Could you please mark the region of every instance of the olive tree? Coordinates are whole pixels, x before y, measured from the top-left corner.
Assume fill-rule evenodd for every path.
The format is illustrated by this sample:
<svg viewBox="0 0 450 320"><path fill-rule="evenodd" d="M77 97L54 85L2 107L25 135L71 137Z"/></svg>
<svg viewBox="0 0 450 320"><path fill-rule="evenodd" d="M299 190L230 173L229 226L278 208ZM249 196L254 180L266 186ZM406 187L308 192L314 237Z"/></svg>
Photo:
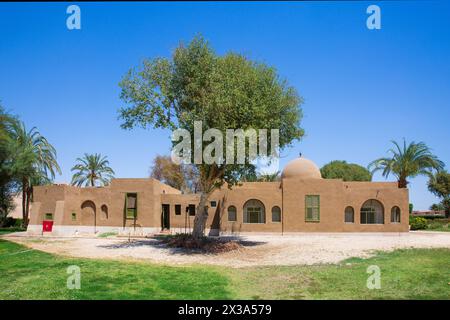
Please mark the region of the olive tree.
<svg viewBox="0 0 450 320"><path fill-rule="evenodd" d="M121 128L128 129L136 127L151 128L186 129L192 136L194 132L194 122L201 121L203 131L212 128L220 131L225 137L227 129L279 129L278 149L281 150L303 136L304 132L300 125L302 114L301 107L302 99L294 88L278 75L276 69L265 64L253 61L242 55L230 52L224 55L218 55L202 37L198 36L186 45L181 43L174 51L170 58L158 57L144 60L141 66L129 70L120 83L121 97L125 104L119 111L119 117L122 121ZM212 192L226 183L230 187L236 184L251 168L253 159L249 152L245 152L245 164L221 163L195 163L200 174L201 194L199 205L194 220L193 236L197 238L203 235L207 217L206 202ZM271 143L271 138L267 136L267 144ZM207 144L202 140L203 149Z"/></svg>

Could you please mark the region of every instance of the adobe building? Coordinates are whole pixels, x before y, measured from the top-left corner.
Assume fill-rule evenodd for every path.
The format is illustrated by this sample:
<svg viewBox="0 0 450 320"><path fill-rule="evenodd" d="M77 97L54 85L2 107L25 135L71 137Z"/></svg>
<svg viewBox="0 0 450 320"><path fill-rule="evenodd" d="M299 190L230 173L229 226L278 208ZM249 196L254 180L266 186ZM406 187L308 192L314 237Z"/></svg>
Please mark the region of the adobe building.
<svg viewBox="0 0 450 320"><path fill-rule="evenodd" d="M317 166L311 161L304 158L298 158L286 164L280 182L247 182L232 188L223 187L215 191L208 201L207 235L251 233L252 232L281 234L307 232L407 232L409 228L409 202L407 189L399 189L396 182L345 182L340 179L323 179ZM167 230L173 233L189 232L192 228L196 209L200 198L199 194L186 194L154 179L113 179L110 185L105 187L88 187L82 188L66 185L39 186L34 189L34 199L28 229L28 233L43 234L43 225L47 231L55 235L67 235L115 232L119 234L148 235Z"/></svg>

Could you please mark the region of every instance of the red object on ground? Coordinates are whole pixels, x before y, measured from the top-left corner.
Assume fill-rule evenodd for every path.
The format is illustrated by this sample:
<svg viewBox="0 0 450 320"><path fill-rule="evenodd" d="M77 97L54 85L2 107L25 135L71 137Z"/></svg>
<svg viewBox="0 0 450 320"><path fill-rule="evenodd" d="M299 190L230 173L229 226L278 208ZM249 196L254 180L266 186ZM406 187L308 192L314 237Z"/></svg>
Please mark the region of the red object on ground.
<svg viewBox="0 0 450 320"><path fill-rule="evenodd" d="M53 221L49 220L44 220L43 223L43 232L50 232L52 231Z"/></svg>

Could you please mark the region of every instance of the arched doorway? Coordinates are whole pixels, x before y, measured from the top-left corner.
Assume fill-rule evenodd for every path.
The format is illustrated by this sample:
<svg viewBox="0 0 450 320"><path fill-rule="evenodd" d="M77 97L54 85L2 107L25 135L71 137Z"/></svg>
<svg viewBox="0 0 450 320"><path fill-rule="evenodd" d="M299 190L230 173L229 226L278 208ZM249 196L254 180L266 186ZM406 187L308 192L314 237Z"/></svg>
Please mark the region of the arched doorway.
<svg viewBox="0 0 450 320"><path fill-rule="evenodd" d="M92 226L95 234L96 230L96 207L94 202L90 200L89 200L82 202L81 209L81 224L87 226Z"/></svg>

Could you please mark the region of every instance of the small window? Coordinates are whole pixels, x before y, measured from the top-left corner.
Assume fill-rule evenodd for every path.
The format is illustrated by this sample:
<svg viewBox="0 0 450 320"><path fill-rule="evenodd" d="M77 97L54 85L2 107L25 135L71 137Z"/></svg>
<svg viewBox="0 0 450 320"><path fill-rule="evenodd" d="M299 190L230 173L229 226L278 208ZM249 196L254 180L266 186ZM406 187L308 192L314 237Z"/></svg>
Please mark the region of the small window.
<svg viewBox="0 0 450 320"><path fill-rule="evenodd" d="M394 206L391 210L391 223L400 223L400 214L401 212L399 207L398 206Z"/></svg>
<svg viewBox="0 0 450 320"><path fill-rule="evenodd" d="M235 206L229 206L228 209L228 221L237 221L237 211Z"/></svg>
<svg viewBox="0 0 450 320"><path fill-rule="evenodd" d="M345 223L354 223L354 211L353 207L349 206L345 208Z"/></svg>
<svg viewBox="0 0 450 320"><path fill-rule="evenodd" d="M77 219L76 213L72 213L71 215L71 219L72 221L76 221Z"/></svg>
<svg viewBox="0 0 450 320"><path fill-rule="evenodd" d="M195 205L193 204L189 204L187 208L188 212L189 212L189 216L195 216Z"/></svg>
<svg viewBox="0 0 450 320"><path fill-rule="evenodd" d="M45 220L53 220L53 214L51 213L46 213L45 216Z"/></svg>
<svg viewBox="0 0 450 320"><path fill-rule="evenodd" d="M135 193L127 193L126 196L126 219L136 219L137 217L137 194Z"/></svg>
<svg viewBox="0 0 450 320"><path fill-rule="evenodd" d="M211 201L210 204L211 207L217 207L217 202L215 201Z"/></svg>
<svg viewBox="0 0 450 320"><path fill-rule="evenodd" d="M305 198L305 219L306 221L319 222L320 220L320 196L318 195L306 195Z"/></svg>
<svg viewBox="0 0 450 320"><path fill-rule="evenodd" d="M108 218L108 209L107 205L102 205L101 207L101 211L100 220L107 220Z"/></svg>
<svg viewBox="0 0 450 320"><path fill-rule="evenodd" d="M177 204L176 206L175 204L175 215L181 215L181 205Z"/></svg>
<svg viewBox="0 0 450 320"><path fill-rule="evenodd" d="M281 222L281 211L280 207L276 206L275 205L272 209L272 222Z"/></svg>

